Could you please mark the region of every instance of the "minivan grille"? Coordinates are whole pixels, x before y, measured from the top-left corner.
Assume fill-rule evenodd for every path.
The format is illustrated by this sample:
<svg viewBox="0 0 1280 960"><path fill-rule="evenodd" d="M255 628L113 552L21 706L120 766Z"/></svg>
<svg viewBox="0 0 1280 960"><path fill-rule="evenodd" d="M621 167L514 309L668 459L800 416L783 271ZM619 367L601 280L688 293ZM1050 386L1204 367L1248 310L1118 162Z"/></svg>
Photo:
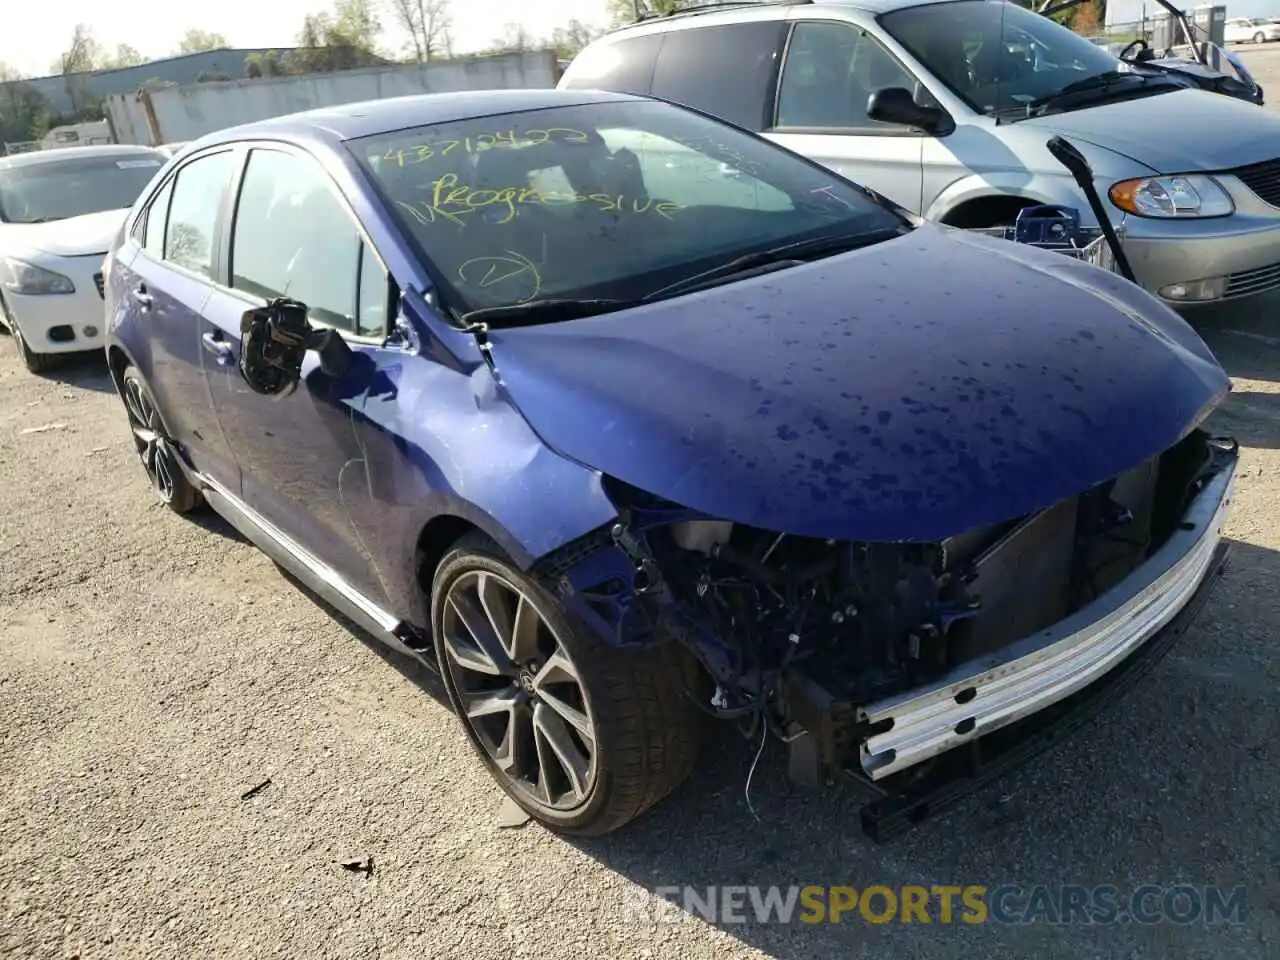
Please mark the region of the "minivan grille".
<svg viewBox="0 0 1280 960"><path fill-rule="evenodd" d="M1279 158L1228 171L1243 182L1263 201L1274 206L1280 207L1280 158Z"/></svg>
<svg viewBox="0 0 1280 960"><path fill-rule="evenodd" d="M1280 287L1280 263L1230 274L1223 296L1227 298L1246 296L1270 291Z"/></svg>
<svg viewBox="0 0 1280 960"><path fill-rule="evenodd" d="M98 293L101 298L105 299L104 290L104 276L102 272L98 272L93 275L93 279Z"/></svg>

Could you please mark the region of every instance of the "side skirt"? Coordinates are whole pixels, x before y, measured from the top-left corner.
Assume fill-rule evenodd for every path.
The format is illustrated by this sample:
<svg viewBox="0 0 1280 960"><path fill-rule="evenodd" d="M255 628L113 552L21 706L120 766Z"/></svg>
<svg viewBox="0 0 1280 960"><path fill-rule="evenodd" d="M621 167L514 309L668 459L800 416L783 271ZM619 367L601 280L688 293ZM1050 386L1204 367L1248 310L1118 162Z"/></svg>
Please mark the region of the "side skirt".
<svg viewBox="0 0 1280 960"><path fill-rule="evenodd" d="M197 483L210 506L273 561L362 628L393 649L433 666L434 662L429 656L429 647L417 631L357 590L335 571L212 478L193 471L192 480Z"/></svg>

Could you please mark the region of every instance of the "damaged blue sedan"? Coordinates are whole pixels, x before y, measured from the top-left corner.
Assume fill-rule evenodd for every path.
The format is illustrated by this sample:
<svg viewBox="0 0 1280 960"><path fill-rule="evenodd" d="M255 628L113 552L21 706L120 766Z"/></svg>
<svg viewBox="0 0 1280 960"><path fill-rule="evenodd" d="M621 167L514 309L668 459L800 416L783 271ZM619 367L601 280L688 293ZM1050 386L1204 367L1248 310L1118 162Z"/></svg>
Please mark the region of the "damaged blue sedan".
<svg viewBox="0 0 1280 960"><path fill-rule="evenodd" d="M437 668L468 737L502 789L540 823L569 834L600 835L628 823L672 791L691 771L707 715L738 726L756 750L782 743L798 781L847 780L867 795L861 826L877 837L921 820L973 785L1025 758L1125 688L1184 629L1222 565L1237 446L1203 427L1230 388L1227 376L1192 328L1136 285L1068 257L925 223L827 170L756 136L671 104L602 92L530 90L445 94L335 107L222 131L190 145L143 193L103 266L109 360L141 462L160 498L180 514L208 504L288 571L384 642Z"/></svg>

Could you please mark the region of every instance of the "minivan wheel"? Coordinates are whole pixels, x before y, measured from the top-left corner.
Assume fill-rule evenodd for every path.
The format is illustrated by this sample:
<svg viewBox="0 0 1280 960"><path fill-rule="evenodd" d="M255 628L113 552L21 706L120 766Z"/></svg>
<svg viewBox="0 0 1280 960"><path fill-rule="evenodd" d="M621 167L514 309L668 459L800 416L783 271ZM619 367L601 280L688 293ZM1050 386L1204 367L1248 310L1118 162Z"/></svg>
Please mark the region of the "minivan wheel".
<svg viewBox="0 0 1280 960"><path fill-rule="evenodd" d="M610 646L577 621L552 595L511 563L491 540L473 534L459 542L442 560L431 585L431 619L435 650L450 700L475 748L502 789L532 817L557 832L596 837L627 824L669 794L686 778L697 756L698 718L685 694L684 653L667 647L625 650Z"/></svg>
<svg viewBox="0 0 1280 960"><path fill-rule="evenodd" d="M167 434L153 397L135 366L129 365L120 376L121 392L138 456L157 496L161 502L177 513L184 514L193 510L202 503L202 495L188 480L179 461L176 444Z"/></svg>

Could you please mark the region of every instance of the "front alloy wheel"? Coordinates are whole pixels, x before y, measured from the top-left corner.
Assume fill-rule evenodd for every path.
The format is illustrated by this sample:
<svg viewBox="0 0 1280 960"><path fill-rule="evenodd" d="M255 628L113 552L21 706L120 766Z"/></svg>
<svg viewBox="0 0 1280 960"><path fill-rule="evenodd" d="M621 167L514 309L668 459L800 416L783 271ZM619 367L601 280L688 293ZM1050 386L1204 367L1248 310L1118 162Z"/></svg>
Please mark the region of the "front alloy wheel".
<svg viewBox="0 0 1280 960"><path fill-rule="evenodd" d="M696 757L698 717L685 693L690 677L687 654L668 645L623 650L604 641L577 620L534 579L514 566L491 541L477 534L463 539L444 557L432 581L431 616L434 647L449 696L473 744L503 790L529 814L551 828L571 834L595 837L623 826L674 790L686 777Z"/></svg>
<svg viewBox="0 0 1280 960"><path fill-rule="evenodd" d="M450 677L463 714L486 753L513 785L536 804L560 811L573 810L584 802L596 774L596 730L579 673L554 627L543 618L534 600L498 573L474 569L454 579L445 597L441 631Z"/></svg>
<svg viewBox="0 0 1280 960"><path fill-rule="evenodd" d="M187 479L181 467L175 445L168 435L151 394L135 368L131 366L126 369L121 377L122 395L136 451L159 500L177 513L188 513L202 502L200 495Z"/></svg>

